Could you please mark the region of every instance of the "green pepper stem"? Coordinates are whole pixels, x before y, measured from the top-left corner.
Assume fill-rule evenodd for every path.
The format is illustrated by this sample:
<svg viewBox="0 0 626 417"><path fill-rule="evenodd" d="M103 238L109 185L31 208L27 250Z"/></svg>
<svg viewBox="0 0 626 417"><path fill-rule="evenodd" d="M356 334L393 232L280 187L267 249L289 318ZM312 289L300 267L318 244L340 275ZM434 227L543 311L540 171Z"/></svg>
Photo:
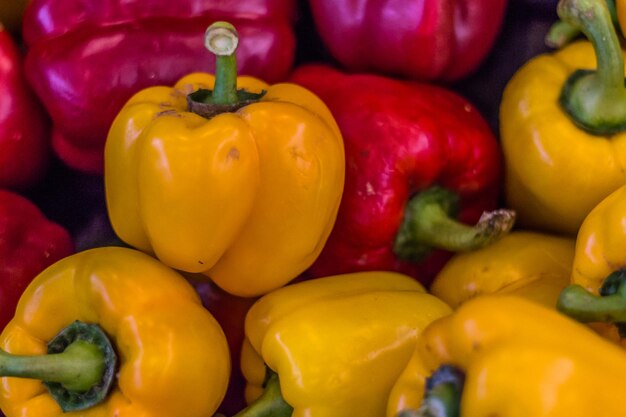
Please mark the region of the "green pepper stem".
<svg viewBox="0 0 626 417"><path fill-rule="evenodd" d="M0 349L0 376L38 379L42 381L51 395L64 412L82 410L93 406L103 401L113 385L117 357L108 338L99 326L76 321L65 328L54 338L48 344L48 354L42 355L14 355Z"/></svg>
<svg viewBox="0 0 626 417"><path fill-rule="evenodd" d="M255 401L232 417L290 417L293 412L293 408L283 399L277 374L271 371L270 375L265 384L263 394Z"/></svg>
<svg viewBox="0 0 626 417"><path fill-rule="evenodd" d="M581 322L604 322L620 324L626 323L626 270L622 269L610 274L604 281L602 286L599 291L599 295L592 294L580 285L571 285L565 288L561 293L557 302L557 309L569 316Z"/></svg>
<svg viewBox="0 0 626 417"><path fill-rule="evenodd" d="M414 261L418 261L434 248L443 249L456 252L473 250L486 246L500 238L510 231L515 221L515 212L507 209L500 209L483 213L477 224L472 226L460 222L452 217L456 216L458 197L450 191L439 187L433 187L419 193L409 201L405 210L405 217L398 231L394 245L394 251L400 258Z"/></svg>
<svg viewBox="0 0 626 417"><path fill-rule="evenodd" d="M104 370L104 354L98 347L90 343L79 340L74 342L62 353L34 356L22 356L12 355L0 349L0 375L5 376L28 378L60 383L66 388L73 391L86 391L101 380Z"/></svg>
<svg viewBox="0 0 626 417"><path fill-rule="evenodd" d="M464 381L464 373L457 368L447 365L441 365L427 381L424 398L420 407L416 410L404 410L398 413L395 417L460 417L460 407Z"/></svg>
<svg viewBox="0 0 626 417"><path fill-rule="evenodd" d="M562 20L557 20L550 28L545 38L546 45L553 48L561 48L572 41L581 34L581 30L576 26ZM606 0L607 6L611 15L611 19L615 28L619 31L619 26L616 8L614 0Z"/></svg>
<svg viewBox="0 0 626 417"><path fill-rule="evenodd" d="M605 2L594 0L560 0L557 9L560 18L572 26L581 30L592 43L596 54L597 71L578 70L572 74L563 87L560 99L560 104L578 126L593 134L602 135L617 133L626 129L626 89L624 85L624 58L616 31L612 23L611 13Z"/></svg>
<svg viewBox="0 0 626 417"><path fill-rule="evenodd" d="M220 21L214 23L207 28L205 35L205 47L216 56L215 85L213 91L211 102L215 104L223 105L236 103L238 101L237 90L237 64L235 52L237 48L239 39L238 34L234 26L227 22Z"/></svg>

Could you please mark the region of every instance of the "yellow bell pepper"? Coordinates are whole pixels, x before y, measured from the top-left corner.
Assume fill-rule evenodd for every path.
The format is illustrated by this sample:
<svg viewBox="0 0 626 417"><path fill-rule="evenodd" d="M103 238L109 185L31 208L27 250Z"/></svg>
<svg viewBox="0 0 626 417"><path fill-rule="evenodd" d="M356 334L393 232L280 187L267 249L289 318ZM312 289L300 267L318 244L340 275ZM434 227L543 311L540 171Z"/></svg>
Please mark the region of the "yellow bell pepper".
<svg viewBox="0 0 626 417"><path fill-rule="evenodd" d="M561 311L581 321L593 323L598 322L615 323L609 325L604 334L612 340L619 341L626 347L626 227L626 186L622 186L606 198L591 211L584 221L577 236L571 281L572 285L561 292L558 307Z"/></svg>
<svg viewBox="0 0 626 417"><path fill-rule="evenodd" d="M329 109L312 92L293 84L279 84L271 86L251 77L236 77L235 51L238 37L231 25L213 24L207 32L207 44L218 54L216 76L197 72L184 77L173 87L154 87L143 90L130 99L113 122L105 146L105 183L107 204L112 225L119 237L132 246L156 255L165 264L179 270L207 275L226 291L239 296L257 296L282 286L307 269L320 253L334 224L343 190L345 168L343 140Z"/></svg>
<svg viewBox="0 0 626 417"><path fill-rule="evenodd" d="M229 351L225 336L216 320L202 305L193 287L181 276L147 255L129 248L104 247L78 253L55 263L34 279L21 298L14 316L0 336L0 375L5 375L0 382L0 408L7 417L59 417L64 416L103 417L208 417L214 413L225 394L230 371ZM44 379L43 384L40 380L19 378L14 376Z"/></svg>
<svg viewBox="0 0 626 417"><path fill-rule="evenodd" d="M591 330L553 310L519 297L509 296L485 296L468 301L451 315L435 321L426 328L418 340L413 356L392 390L386 416L419 417L484 416L513 417L586 417L590 416L619 417L626 415L626 405L621 396L626 368L626 352L595 334Z"/></svg>
<svg viewBox="0 0 626 417"><path fill-rule="evenodd" d="M477 296L491 294L503 294L520 296L549 307L554 308L560 293L570 282L575 243L573 239L526 231L516 231L485 248L453 256L435 278L430 288L433 294L455 308L468 300Z"/></svg>
<svg viewBox="0 0 626 417"><path fill-rule="evenodd" d="M575 235L585 216L605 197L626 182L626 132L626 90L624 86L624 57L608 10L604 1L582 0L561 0L557 11L563 20L582 30L592 42L578 41L552 54L542 54L529 61L514 75L505 88L500 109L501 140L505 159L506 193L507 205L517 212L519 225L527 228Z"/></svg>
<svg viewBox="0 0 626 417"><path fill-rule="evenodd" d="M247 380L246 399L251 405L235 416L246 417L261 415L258 410L275 409L275 417L341 417L345 416L378 417L384 414L388 395L391 387L408 360L422 329L433 320L450 313L450 308L442 301L427 293L421 285L408 276L391 272L361 272L316 279L287 286L266 295L256 302L249 311L245 322L246 338L242 349L241 364L243 373Z"/></svg>

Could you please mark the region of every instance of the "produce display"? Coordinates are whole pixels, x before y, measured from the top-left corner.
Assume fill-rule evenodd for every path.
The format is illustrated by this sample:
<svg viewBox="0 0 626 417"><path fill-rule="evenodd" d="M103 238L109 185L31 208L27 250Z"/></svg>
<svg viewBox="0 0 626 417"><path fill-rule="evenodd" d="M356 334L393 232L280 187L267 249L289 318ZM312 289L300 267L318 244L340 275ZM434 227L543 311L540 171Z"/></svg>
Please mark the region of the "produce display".
<svg viewBox="0 0 626 417"><path fill-rule="evenodd" d="M177 0L0 0L0 175L0 417L543 417L626 417L626 404L620 397L626 371L626 75L624 55L626 0Z"/></svg>

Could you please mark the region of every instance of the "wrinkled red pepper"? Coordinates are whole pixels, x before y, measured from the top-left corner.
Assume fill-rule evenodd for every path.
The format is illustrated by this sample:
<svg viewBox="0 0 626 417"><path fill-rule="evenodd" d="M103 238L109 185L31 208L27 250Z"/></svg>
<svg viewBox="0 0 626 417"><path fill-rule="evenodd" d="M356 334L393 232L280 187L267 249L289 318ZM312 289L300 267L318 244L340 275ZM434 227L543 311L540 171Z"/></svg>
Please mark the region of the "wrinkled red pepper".
<svg viewBox="0 0 626 417"><path fill-rule="evenodd" d="M16 305L22 293L33 278L46 268L58 260L71 254L75 250L69 233L61 226L48 220L34 203L19 194L5 190L0 190L0 330L4 327L13 316Z"/></svg>
<svg viewBox="0 0 626 417"><path fill-rule="evenodd" d="M392 270L406 273L428 284L450 256L449 250L470 250L489 243L511 229L515 213L497 209L489 220L483 219L474 228L464 223L475 223L484 211L496 209L501 185L501 153L496 138L479 112L467 101L449 90L426 84L404 82L380 76L363 74L348 75L326 66L311 65L298 68L289 79L315 92L330 108L343 134L346 156L346 182L337 220L324 249L309 271L314 277L366 270Z"/></svg>
<svg viewBox="0 0 626 417"><path fill-rule="evenodd" d="M53 148L62 160L73 168L92 173L101 173L103 168L103 146L112 120L133 93L152 85L171 85L184 75L197 71L214 71L215 60L202 45L204 31L214 20L228 20L236 26L241 39L237 54L239 73L258 77L272 83L284 78L291 68L295 51L295 37L292 26L295 13L295 0L230 0L216 1L194 0L129 0L121 2L116 0L33 0L24 16L23 36L28 48L26 67L27 76L50 114L54 123Z"/></svg>
<svg viewBox="0 0 626 417"><path fill-rule="evenodd" d="M466 76L476 69L491 50L503 22L507 0L410 0L400 1L378 0L345 1L329 0L310 0L313 17L323 41L333 56L347 69L359 71L373 71L408 77L413 79L453 81Z"/></svg>
<svg viewBox="0 0 626 417"><path fill-rule="evenodd" d="M9 33L0 26L0 188L23 189L33 185L41 179L45 172L50 155L49 120L27 83L23 72L22 57L19 52L15 42Z"/></svg>
<svg viewBox="0 0 626 417"><path fill-rule="evenodd" d="M222 290L216 285L210 282L206 282L204 277L201 281L192 281L204 305L216 319L224 331L229 346L231 359L231 373L227 392L220 406L217 411L228 416L235 414L246 407L245 396L246 381L242 373L240 364L241 350L245 336L245 318L248 311L257 298L243 298L232 295Z"/></svg>

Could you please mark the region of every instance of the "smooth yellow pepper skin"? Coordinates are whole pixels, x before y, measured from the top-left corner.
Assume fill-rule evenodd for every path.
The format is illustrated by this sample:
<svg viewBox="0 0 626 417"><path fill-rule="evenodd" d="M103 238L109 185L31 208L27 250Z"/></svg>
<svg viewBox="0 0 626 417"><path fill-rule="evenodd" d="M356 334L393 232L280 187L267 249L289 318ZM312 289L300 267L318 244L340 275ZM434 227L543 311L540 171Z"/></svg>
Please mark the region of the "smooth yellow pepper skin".
<svg viewBox="0 0 626 417"><path fill-rule="evenodd" d="M266 295L256 302L248 312L245 325L246 332L241 361L243 373L247 381L246 398L249 403L260 395L266 366L278 374L283 398L293 409L292 417L332 417L353 416L374 417L384 415L388 395L391 387L411 355L418 335L427 324L451 312L447 305L435 297L426 293L421 285L407 276L390 272L363 272L316 279L287 286Z"/></svg>
<svg viewBox="0 0 626 417"><path fill-rule="evenodd" d="M453 256L435 278L430 289L433 294L455 309L469 299L482 295L493 294L517 295L554 309L561 290L569 284L571 275L575 244L575 239L527 231L514 231L487 247Z"/></svg>
<svg viewBox="0 0 626 417"><path fill-rule="evenodd" d="M530 60L514 75L505 88L500 109L500 133L505 162L505 185L507 206L517 211L517 225L533 229L575 235L582 222L591 209L610 193L626 182L626 133L619 133L608 137L591 135L576 126L559 105L559 95L567 77L576 69L593 69L597 66L594 51L589 41L578 41L550 54L542 54Z"/></svg>
<svg viewBox="0 0 626 417"><path fill-rule="evenodd" d="M92 408L77 412L63 413L39 380L3 377L0 386L0 408L7 417L208 417L214 413L225 394L230 371L229 351L225 337L218 323L202 305L193 287L178 274L147 255L135 250L125 248L108 247L89 250L68 257L51 266L34 279L21 298L14 317L0 336L0 347L10 353L25 355L38 355L46 353L46 343L73 320L99 324L115 344L120 361L115 387L105 401Z"/></svg>
<svg viewBox="0 0 626 417"><path fill-rule="evenodd" d="M387 417L392 417L402 410L419 408L424 395L425 381L441 364L453 365L465 372L465 381L460 402L460 415L466 417L585 417L592 416L615 417L626 415L626 406L621 395L626 369L626 354L618 347L598 336L586 327L553 310L519 297L507 296L485 296L468 301L451 315L435 321L423 331L410 362L393 388L387 412Z"/></svg>
<svg viewBox="0 0 626 417"><path fill-rule="evenodd" d="M330 111L316 96L304 88L291 84L268 85L252 77L237 77L237 87L252 92L268 91L261 99L232 113L224 113L208 119L188 111L186 95L201 88L213 89L215 78L211 74L195 73L182 78L174 87L153 87L139 92L126 104L112 124L105 147L105 181L107 204L112 225L119 237L132 246L156 255L165 264L179 270L207 275L226 291L239 296L257 296L282 286L308 268L320 252L334 224L343 190L345 167L342 137Z"/></svg>

